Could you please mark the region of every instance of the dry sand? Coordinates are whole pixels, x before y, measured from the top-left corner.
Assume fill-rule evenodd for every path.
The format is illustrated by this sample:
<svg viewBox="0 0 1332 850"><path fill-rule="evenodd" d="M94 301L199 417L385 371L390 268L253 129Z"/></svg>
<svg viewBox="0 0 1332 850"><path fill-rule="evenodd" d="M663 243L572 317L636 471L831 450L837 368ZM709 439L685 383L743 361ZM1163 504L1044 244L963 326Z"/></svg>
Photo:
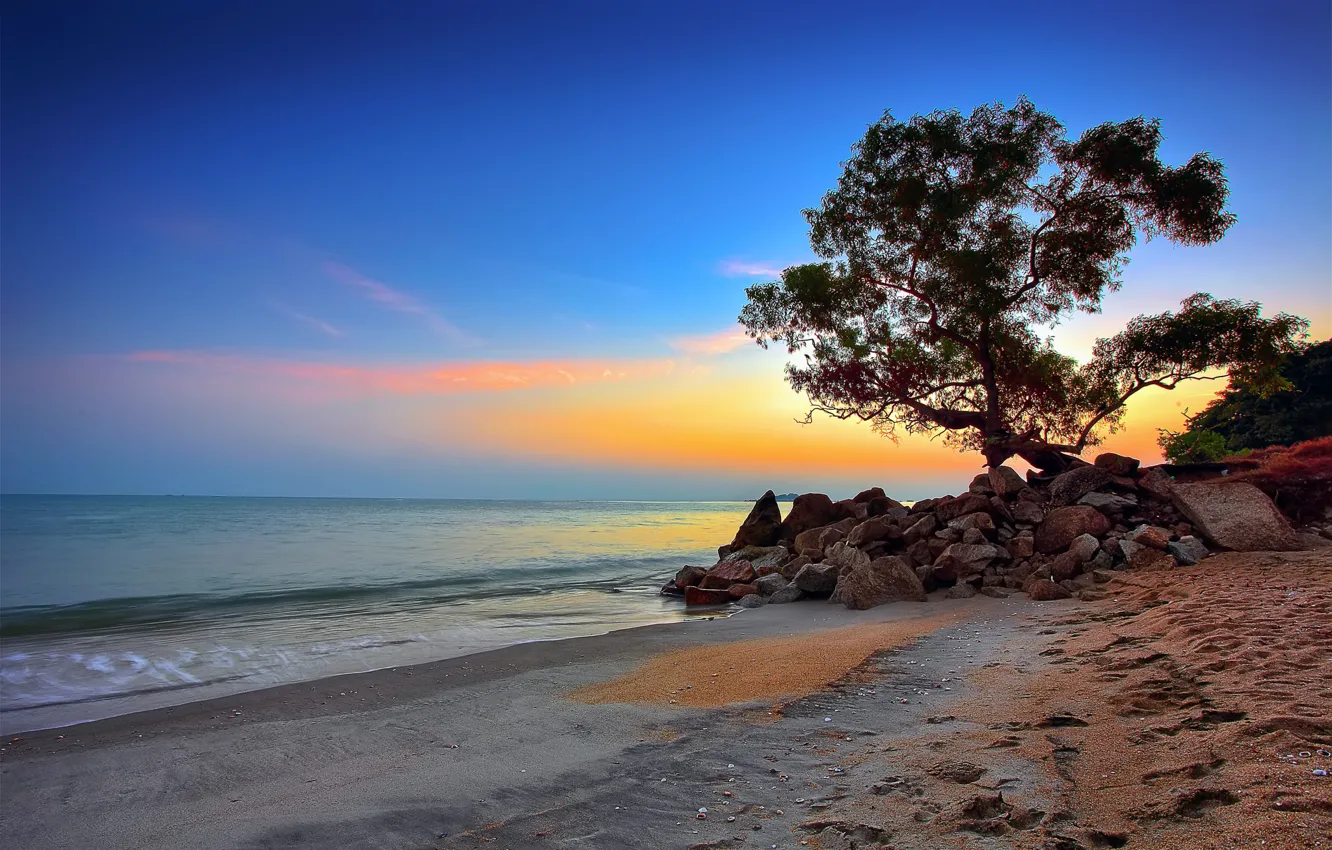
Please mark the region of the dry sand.
<svg viewBox="0 0 1332 850"><path fill-rule="evenodd" d="M712 708L758 700L791 699L810 694L842 679L877 652L896 647L960 620L966 613L955 609L947 613L885 623L869 624L821 632L815 640L805 635L750 640L683 649L656 656L623 677L577 689L569 695L570 699L591 704L614 703L638 703L700 708Z"/></svg>

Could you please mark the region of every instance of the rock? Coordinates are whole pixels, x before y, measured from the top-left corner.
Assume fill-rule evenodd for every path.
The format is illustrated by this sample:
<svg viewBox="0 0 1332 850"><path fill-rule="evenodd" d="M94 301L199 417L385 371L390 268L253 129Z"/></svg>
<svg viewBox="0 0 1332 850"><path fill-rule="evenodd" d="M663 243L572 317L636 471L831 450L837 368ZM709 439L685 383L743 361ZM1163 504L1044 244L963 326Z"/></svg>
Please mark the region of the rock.
<svg viewBox="0 0 1332 850"><path fill-rule="evenodd" d="M806 593L826 595L832 593L836 586L840 569L834 564L818 564L812 563L804 566L795 577L792 584Z"/></svg>
<svg viewBox="0 0 1332 850"><path fill-rule="evenodd" d="M990 508L990 499L984 495L968 493L952 500L940 500L934 510L936 517L941 521L946 523L963 515L983 511L988 512Z"/></svg>
<svg viewBox="0 0 1332 850"><path fill-rule="evenodd" d="M1179 564L1187 566L1194 565L1208 556L1209 551L1202 541L1192 536L1183 536L1178 540L1169 542L1166 547L1166 551L1175 558Z"/></svg>
<svg viewBox="0 0 1332 850"><path fill-rule="evenodd" d="M1011 513L1008 508L1007 504L1000 496L993 496L989 498L990 506L990 512L997 521L1003 520L1004 521L1012 522L1013 518Z"/></svg>
<svg viewBox="0 0 1332 850"><path fill-rule="evenodd" d="M755 503L751 511L738 530L731 545L732 549L751 545L758 546L769 546L777 543L780 538L782 519L774 492L769 490Z"/></svg>
<svg viewBox="0 0 1332 850"><path fill-rule="evenodd" d="M924 588L927 592L932 591L938 587L938 582L935 578L933 572L933 568L931 564L920 564L914 567L914 571Z"/></svg>
<svg viewBox="0 0 1332 850"><path fill-rule="evenodd" d="M780 574L789 580L793 580L796 574L807 564L812 563L812 559L806 556L799 556L781 566Z"/></svg>
<svg viewBox="0 0 1332 850"><path fill-rule="evenodd" d="M705 606L726 604L732 601L727 588L716 588L708 589L689 585L684 591L685 602L687 606Z"/></svg>
<svg viewBox="0 0 1332 850"><path fill-rule="evenodd" d="M755 546L747 546L733 551L729 554L721 558L721 562L736 561L749 561L756 571L769 567L779 568L794 557L790 550L779 545L765 547Z"/></svg>
<svg viewBox="0 0 1332 850"><path fill-rule="evenodd" d="M964 531L960 542L971 544L979 544L987 542L987 537L979 529L973 528L969 528Z"/></svg>
<svg viewBox="0 0 1332 850"><path fill-rule="evenodd" d="M1219 547L1236 551L1292 551L1300 548L1300 542L1286 520L1267 495L1252 485L1235 482L1174 484L1172 498L1176 507L1204 537Z"/></svg>
<svg viewBox="0 0 1332 850"><path fill-rule="evenodd" d="M867 553L862 550L849 546L844 540L830 547L823 563L836 566L842 574L849 570L868 565L872 559Z"/></svg>
<svg viewBox="0 0 1332 850"><path fill-rule="evenodd" d="M995 494L1003 498L1013 498L1023 490L1028 489L1028 485L1016 471L1007 466L999 466L990 468L988 475L990 485Z"/></svg>
<svg viewBox="0 0 1332 850"><path fill-rule="evenodd" d="M962 599L974 597L977 593L976 589L970 584L963 582L953 586L944 594L945 598L952 599Z"/></svg>
<svg viewBox="0 0 1332 850"><path fill-rule="evenodd" d="M1174 481L1171 475L1157 465L1141 471L1137 477L1136 482L1139 488L1160 498L1169 499L1174 486Z"/></svg>
<svg viewBox="0 0 1332 850"><path fill-rule="evenodd" d="M740 599L746 596L758 594L758 588L752 583L737 583L732 585L727 589L732 599Z"/></svg>
<svg viewBox="0 0 1332 850"><path fill-rule="evenodd" d="M928 498L914 502L910 509L910 514L917 514L932 511L936 505L942 499Z"/></svg>
<svg viewBox="0 0 1332 850"><path fill-rule="evenodd" d="M1045 513L1040 504L1025 500L1018 500L1010 510L1012 516L1015 521L1034 525L1038 524L1043 520Z"/></svg>
<svg viewBox="0 0 1332 850"><path fill-rule="evenodd" d="M746 596L740 599L738 603L738 607L748 609L757 608L767 604L768 600L761 595L755 594Z"/></svg>
<svg viewBox="0 0 1332 850"><path fill-rule="evenodd" d="M1047 579L1036 579L1027 584L1027 592L1032 599L1038 601L1048 601L1068 599L1073 595L1067 589L1056 583Z"/></svg>
<svg viewBox="0 0 1332 850"><path fill-rule="evenodd" d="M938 522L933 514L924 514L912 524L903 528L903 542L908 548L920 540L929 538L938 528Z"/></svg>
<svg viewBox="0 0 1332 850"><path fill-rule="evenodd" d="M717 586L717 582L726 582L725 586L748 583L756 579L756 572L751 564L746 561L731 561L720 563L709 570L704 578L705 584L699 584L703 587Z"/></svg>
<svg viewBox="0 0 1332 850"><path fill-rule="evenodd" d="M977 544L955 543L948 546L939 556L934 563L934 574L937 580L944 582L960 580L968 576L980 574L995 561L1006 560L1008 556L1007 551L992 544Z"/></svg>
<svg viewBox="0 0 1332 850"><path fill-rule="evenodd" d="M1095 537L1089 534L1081 534L1069 544L1068 552L1076 557L1079 563L1089 562L1100 549L1100 541Z"/></svg>
<svg viewBox="0 0 1332 850"><path fill-rule="evenodd" d="M835 508L842 512L842 516L851 518L857 521L862 521L868 518L868 505L856 502L852 499L845 499L834 502Z"/></svg>
<svg viewBox="0 0 1332 850"><path fill-rule="evenodd" d="M1056 556L1050 563L1049 567L1051 575L1057 581L1071 580L1081 573L1083 568L1083 561L1071 552L1064 552Z"/></svg>
<svg viewBox="0 0 1332 850"><path fill-rule="evenodd" d="M913 564L932 564L937 555L931 552L928 541L924 540L918 540L907 548L904 554Z"/></svg>
<svg viewBox="0 0 1332 850"><path fill-rule="evenodd" d="M780 535L781 539L794 541L797 535L807 530L832 524L849 516L843 507L835 503L825 494L807 493L796 497L786 518L782 522Z"/></svg>
<svg viewBox="0 0 1332 850"><path fill-rule="evenodd" d="M1107 533L1111 527L1108 519L1093 507L1079 505L1075 506L1058 507L1052 510L1041 523L1035 532L1035 547L1038 552L1050 554L1063 550L1077 537L1083 534L1089 534L1098 537Z"/></svg>
<svg viewBox="0 0 1332 850"><path fill-rule="evenodd" d="M1105 470L1092 466L1082 466L1063 473L1055 477L1050 483L1048 491L1053 502L1058 505L1072 505L1088 493L1110 483L1110 475Z"/></svg>
<svg viewBox="0 0 1332 850"><path fill-rule="evenodd" d="M779 573L760 577L754 581L754 585L757 589L759 595L766 597L774 594L791 583Z"/></svg>
<svg viewBox="0 0 1332 850"><path fill-rule="evenodd" d="M1092 492L1083 496L1078 500L1078 504L1091 506L1107 514L1121 514L1138 506L1136 498L1101 492Z"/></svg>
<svg viewBox="0 0 1332 850"><path fill-rule="evenodd" d="M886 498L886 493L882 488L874 487L863 491L856 495L852 500L857 503L867 503L877 498Z"/></svg>
<svg viewBox="0 0 1332 850"><path fill-rule="evenodd" d="M995 491L990 482L988 471L975 476L968 486L968 492L988 496L995 495Z"/></svg>
<svg viewBox="0 0 1332 850"><path fill-rule="evenodd" d="M665 583L660 590L660 595L677 596L683 596L683 588L676 585L674 581L670 581Z"/></svg>
<svg viewBox="0 0 1332 850"><path fill-rule="evenodd" d="M926 594L922 583L916 574L900 557L886 556L874 560L867 565L852 569L839 578L831 601L839 602L854 610L864 610L894 601L926 601Z"/></svg>
<svg viewBox="0 0 1332 850"><path fill-rule="evenodd" d="M1117 576L1113 570L1103 569L1095 569L1090 572L1093 581L1098 584L1102 584L1107 583Z"/></svg>
<svg viewBox="0 0 1332 850"><path fill-rule="evenodd" d="M992 538L996 531L996 526L994 520L989 513L977 512L960 516L948 522L948 527L964 532L970 529L975 529Z"/></svg>
<svg viewBox="0 0 1332 850"><path fill-rule="evenodd" d="M909 515L909 510L896 500L886 497L879 497L862 504L865 509L866 518L888 515L896 517Z"/></svg>
<svg viewBox="0 0 1332 850"><path fill-rule="evenodd" d="M1136 543L1161 551L1165 550L1170 541L1170 533L1163 528L1143 524L1136 527L1129 535L1129 539Z"/></svg>
<svg viewBox="0 0 1332 850"><path fill-rule="evenodd" d="M1316 533L1303 531L1295 533L1302 550L1309 551L1325 549L1332 546L1332 541Z"/></svg>
<svg viewBox="0 0 1332 850"><path fill-rule="evenodd" d="M691 585L698 586L707 572L706 568L699 566L686 566L678 571L674 579L674 584L682 590Z"/></svg>
<svg viewBox="0 0 1332 850"><path fill-rule="evenodd" d="M1098 455L1093 462L1094 466L1101 469L1114 476L1132 476L1140 466L1140 460L1130 457L1124 456L1111 452Z"/></svg>
<svg viewBox="0 0 1332 850"><path fill-rule="evenodd" d="M1088 569L1097 570L1110 570L1113 565L1113 556L1102 548L1093 558L1087 566Z"/></svg>
<svg viewBox="0 0 1332 850"><path fill-rule="evenodd" d="M768 599L769 603L774 604L784 604L794 602L804 598L805 594L799 587L794 584L788 584L787 586L771 595Z"/></svg>
<svg viewBox="0 0 1332 850"><path fill-rule="evenodd" d="M1005 543L1006 547L1014 559L1030 558L1034 552L1034 538L1027 536L1018 536L1012 538Z"/></svg>
<svg viewBox="0 0 1332 850"><path fill-rule="evenodd" d="M844 538L848 532L856 527L856 520L848 518L832 524L807 530L797 535L794 541L794 549L797 555L805 555L817 560L823 558L827 547Z"/></svg>
<svg viewBox="0 0 1332 850"><path fill-rule="evenodd" d="M982 587L978 593L989 597L1002 599L1007 598L1010 594L1007 589L997 586L988 585Z"/></svg>
<svg viewBox="0 0 1332 850"><path fill-rule="evenodd" d="M855 526L846 536L845 540L848 545L858 548L863 548L871 543L879 541L894 541L903 539L903 535L895 519L887 516L881 516L870 519Z"/></svg>

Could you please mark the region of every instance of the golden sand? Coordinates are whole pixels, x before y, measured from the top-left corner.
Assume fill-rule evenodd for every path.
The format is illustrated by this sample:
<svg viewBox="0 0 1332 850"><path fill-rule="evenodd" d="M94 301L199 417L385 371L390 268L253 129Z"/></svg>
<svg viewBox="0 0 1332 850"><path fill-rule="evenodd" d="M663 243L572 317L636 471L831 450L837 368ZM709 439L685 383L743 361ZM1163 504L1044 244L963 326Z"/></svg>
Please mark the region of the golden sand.
<svg viewBox="0 0 1332 850"><path fill-rule="evenodd" d="M623 677L577 689L567 697L585 703L647 703L695 708L707 708L758 700L795 698L812 693L840 679L881 650L899 646L960 619L963 611L782 637L756 639L681 649L658 655Z"/></svg>

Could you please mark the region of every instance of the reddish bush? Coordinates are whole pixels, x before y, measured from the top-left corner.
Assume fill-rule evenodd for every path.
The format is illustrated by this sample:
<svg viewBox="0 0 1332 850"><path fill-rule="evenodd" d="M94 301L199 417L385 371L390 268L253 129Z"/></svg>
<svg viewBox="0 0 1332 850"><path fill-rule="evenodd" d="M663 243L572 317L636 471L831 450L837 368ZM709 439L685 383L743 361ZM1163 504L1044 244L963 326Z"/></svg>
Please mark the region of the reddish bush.
<svg viewBox="0 0 1332 850"><path fill-rule="evenodd" d="M1299 524L1326 519L1332 509L1332 436L1296 443L1289 447L1275 446L1225 460L1231 472L1228 480L1250 483L1267 493L1284 513Z"/></svg>

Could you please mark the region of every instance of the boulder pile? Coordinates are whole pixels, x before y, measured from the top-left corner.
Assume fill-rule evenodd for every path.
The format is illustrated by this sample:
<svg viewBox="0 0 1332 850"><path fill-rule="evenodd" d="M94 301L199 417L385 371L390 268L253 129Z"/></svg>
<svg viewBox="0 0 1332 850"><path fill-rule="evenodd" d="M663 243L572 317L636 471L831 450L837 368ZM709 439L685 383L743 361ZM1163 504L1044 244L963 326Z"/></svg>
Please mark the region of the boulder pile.
<svg viewBox="0 0 1332 850"><path fill-rule="evenodd" d="M758 500L730 543L720 548L715 566L684 566L661 593L682 596L689 606L737 603L743 608L819 597L862 610L893 601L925 601L929 592L942 589L951 598L1026 592L1032 599L1096 598L1097 588L1123 569L1162 569L1195 564L1214 550L1286 550L1332 546L1332 523L1324 522L1297 533L1264 493L1248 484L1224 481L1223 470L1206 481L1180 474L1176 466L1141 467L1137 460L1108 452L1052 477L1029 471L1025 478L1005 465L976 476L963 494L919 501L907 507L876 487L840 502L818 493L798 495L784 518L772 490Z"/></svg>

